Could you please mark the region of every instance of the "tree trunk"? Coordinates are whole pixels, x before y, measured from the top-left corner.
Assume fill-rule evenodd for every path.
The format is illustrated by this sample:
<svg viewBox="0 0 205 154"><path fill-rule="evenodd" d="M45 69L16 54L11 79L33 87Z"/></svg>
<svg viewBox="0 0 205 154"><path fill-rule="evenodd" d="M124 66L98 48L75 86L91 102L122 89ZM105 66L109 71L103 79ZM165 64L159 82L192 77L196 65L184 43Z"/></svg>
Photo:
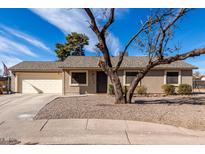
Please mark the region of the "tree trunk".
<svg viewBox="0 0 205 154"><path fill-rule="evenodd" d="M131 103L134 92L136 88L140 81L140 80L137 81L133 83L133 81L127 92L126 98L126 102L129 103ZM137 79L138 79L138 78L137 77Z"/></svg>
<svg viewBox="0 0 205 154"><path fill-rule="evenodd" d="M115 104L124 104L126 103L126 99L123 94L123 91L120 80L116 72L111 72L110 75L109 75L114 88L115 98Z"/></svg>
<svg viewBox="0 0 205 154"><path fill-rule="evenodd" d="M146 74L147 73L140 73L139 72L138 77L135 78L132 82L130 86L126 95L126 101L127 103L131 103L132 102L132 98L135 90L140 81L143 79Z"/></svg>

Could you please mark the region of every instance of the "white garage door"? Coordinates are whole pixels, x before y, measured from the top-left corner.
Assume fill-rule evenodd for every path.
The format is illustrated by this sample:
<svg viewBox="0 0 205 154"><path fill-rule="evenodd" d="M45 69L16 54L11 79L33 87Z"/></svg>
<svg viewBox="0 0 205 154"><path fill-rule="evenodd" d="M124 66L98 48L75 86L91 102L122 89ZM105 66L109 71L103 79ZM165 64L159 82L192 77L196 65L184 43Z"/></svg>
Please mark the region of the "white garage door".
<svg viewBox="0 0 205 154"><path fill-rule="evenodd" d="M26 75L22 75L21 79L22 89L22 93L62 93L62 82L61 75L56 74L52 74L43 73L39 74Z"/></svg>

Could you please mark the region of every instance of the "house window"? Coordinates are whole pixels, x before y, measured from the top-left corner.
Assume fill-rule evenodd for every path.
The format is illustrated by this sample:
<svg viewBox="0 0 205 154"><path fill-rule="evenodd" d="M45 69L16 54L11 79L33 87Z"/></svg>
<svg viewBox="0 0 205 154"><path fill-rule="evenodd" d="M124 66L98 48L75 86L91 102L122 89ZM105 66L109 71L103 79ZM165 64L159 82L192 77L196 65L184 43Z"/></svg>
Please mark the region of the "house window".
<svg viewBox="0 0 205 154"><path fill-rule="evenodd" d="M87 72L71 72L71 82L70 80L71 85L87 85Z"/></svg>
<svg viewBox="0 0 205 154"><path fill-rule="evenodd" d="M179 72L166 72L166 84L179 84Z"/></svg>
<svg viewBox="0 0 205 154"><path fill-rule="evenodd" d="M138 72L126 72L125 75L125 83L126 85L130 85L134 78L137 76Z"/></svg>

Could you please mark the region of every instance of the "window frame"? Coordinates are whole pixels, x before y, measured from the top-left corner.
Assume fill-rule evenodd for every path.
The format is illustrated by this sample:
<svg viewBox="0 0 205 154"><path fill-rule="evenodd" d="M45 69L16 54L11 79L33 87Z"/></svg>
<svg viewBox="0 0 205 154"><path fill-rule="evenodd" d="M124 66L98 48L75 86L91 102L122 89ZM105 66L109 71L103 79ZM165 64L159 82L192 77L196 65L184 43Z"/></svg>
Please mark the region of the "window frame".
<svg viewBox="0 0 205 154"><path fill-rule="evenodd" d="M181 75L181 70L165 70L164 73L164 84L168 84L167 81L167 72L178 72L178 83L176 84L171 84L169 85L179 86L177 85L181 84L181 78L182 80Z"/></svg>
<svg viewBox="0 0 205 154"><path fill-rule="evenodd" d="M129 72L134 72L139 73L139 70L124 70L123 82L124 86L130 86L130 84L128 83L126 83L126 73ZM141 85L141 81L140 80L139 85Z"/></svg>
<svg viewBox="0 0 205 154"><path fill-rule="evenodd" d="M88 71L78 70L72 70L74 71L70 71L69 84L71 86L88 86ZM73 83L72 82L72 74L75 73L86 73L86 83L85 84Z"/></svg>

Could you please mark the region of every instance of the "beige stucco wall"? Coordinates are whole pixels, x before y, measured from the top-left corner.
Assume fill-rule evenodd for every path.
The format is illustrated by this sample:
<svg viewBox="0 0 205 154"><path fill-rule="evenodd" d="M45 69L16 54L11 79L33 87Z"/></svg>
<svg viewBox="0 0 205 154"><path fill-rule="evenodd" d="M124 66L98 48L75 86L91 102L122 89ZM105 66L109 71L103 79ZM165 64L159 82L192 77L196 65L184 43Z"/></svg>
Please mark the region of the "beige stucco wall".
<svg viewBox="0 0 205 154"><path fill-rule="evenodd" d="M145 86L147 88L147 92L150 93L161 93L163 92L161 88L161 87L164 83L164 70L153 70L149 72L142 80L141 85Z"/></svg>
<svg viewBox="0 0 205 154"><path fill-rule="evenodd" d="M183 84L187 83L186 84L192 85L193 81L192 83L193 79L192 74L192 70L182 70L181 72L182 82Z"/></svg>
<svg viewBox="0 0 205 154"><path fill-rule="evenodd" d="M15 77L13 73L11 73L11 91L14 92L15 92Z"/></svg>
<svg viewBox="0 0 205 154"><path fill-rule="evenodd" d="M163 91L161 87L164 83L165 85L165 70L155 70L151 70L142 80L140 83L140 85L146 86L148 94L149 93L163 93ZM180 70L181 72L181 83L185 83L191 85L192 85L192 70ZM120 80L123 86L125 86L125 79L124 74L125 76L125 71L119 71L118 75L119 75ZM128 71L137 71L135 70L125 70ZM172 70L166 70L167 71L174 71Z"/></svg>
<svg viewBox="0 0 205 154"><path fill-rule="evenodd" d="M161 86L162 84L163 86L164 80L164 71L162 70L158 70L154 71L150 71L144 78L141 82L140 85L144 85L147 89L147 92L150 93L162 93ZM119 70L118 73L118 75L120 79L122 85L125 86L125 72L124 70ZM108 80L108 84L111 84L111 82L109 78ZM137 71L135 70L125 70L128 71ZM129 87L127 84L126 86Z"/></svg>
<svg viewBox="0 0 205 154"><path fill-rule="evenodd" d="M149 72L143 79L140 83L140 85L142 85L146 87L147 88L147 92L150 93L162 93L161 86L162 85L164 84L164 70L153 70ZM128 71L138 71L136 70L125 70L127 71L121 70L118 74L121 82L123 86L127 86L129 89L129 86L127 85L125 85L125 72Z"/></svg>
<svg viewBox="0 0 205 154"><path fill-rule="evenodd" d="M69 81L70 79L71 71L67 70L64 70L64 87L65 93L63 94L73 94L78 93L82 94L89 93L96 93L96 71L92 70L86 70L88 74L88 85L82 86L76 86L70 85ZM83 70L74 70L77 71L85 71Z"/></svg>

